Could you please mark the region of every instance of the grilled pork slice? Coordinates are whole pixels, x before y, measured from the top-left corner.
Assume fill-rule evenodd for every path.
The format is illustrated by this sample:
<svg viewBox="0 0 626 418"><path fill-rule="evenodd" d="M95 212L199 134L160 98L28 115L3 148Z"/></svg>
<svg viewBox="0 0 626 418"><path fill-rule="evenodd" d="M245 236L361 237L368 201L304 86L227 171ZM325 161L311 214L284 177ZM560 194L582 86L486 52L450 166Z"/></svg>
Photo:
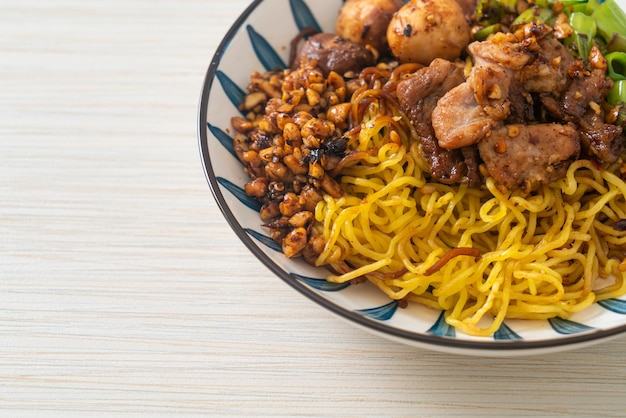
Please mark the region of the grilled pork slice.
<svg viewBox="0 0 626 418"><path fill-rule="evenodd" d="M473 61L473 67L465 83L454 88L441 99L433 112L433 127L440 146L447 149L454 149L477 143L492 130L511 123L532 123L537 122L533 94L548 93L559 95L565 90L569 81L567 75L568 69L574 60L572 56L556 39L544 38L552 29L543 25L530 25L520 34L498 34L482 42L473 42L468 47L468 51Z"/></svg>
<svg viewBox="0 0 626 418"><path fill-rule="evenodd" d="M572 124L563 125L554 123L544 123L532 125L514 124L505 126L495 130L478 144L479 153L484 162L488 172L499 184L509 189L520 188L528 192L540 185L551 183L565 176L569 164L577 158L580 152L580 141L576 127Z"/></svg>
<svg viewBox="0 0 626 418"><path fill-rule="evenodd" d="M472 158L475 152L452 150L447 150L440 147L434 133L431 121L432 113L440 98L450 90L465 81L462 69L458 65L446 60L437 58L427 67L421 68L409 77L399 82L396 90L398 101L402 110L411 121L417 132L420 142L420 150L424 160L428 163L431 175L442 182L447 183L467 182L471 185L477 185L480 180L478 174L476 158Z"/></svg>

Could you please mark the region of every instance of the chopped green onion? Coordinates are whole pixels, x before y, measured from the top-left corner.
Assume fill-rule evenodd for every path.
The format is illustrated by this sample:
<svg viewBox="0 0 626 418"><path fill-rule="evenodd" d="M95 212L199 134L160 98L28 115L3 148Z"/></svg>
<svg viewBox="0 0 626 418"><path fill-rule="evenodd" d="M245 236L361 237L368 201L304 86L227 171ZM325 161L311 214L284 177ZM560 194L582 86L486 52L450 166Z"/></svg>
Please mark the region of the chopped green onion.
<svg viewBox="0 0 626 418"><path fill-rule="evenodd" d="M565 0L560 2L562 4L566 7L573 6L581 6L581 5L586 7L588 3L588 0ZM552 6L556 3L558 2L554 1L553 1L551 5Z"/></svg>
<svg viewBox="0 0 626 418"><path fill-rule="evenodd" d="M499 0L498 3L503 9L505 13L516 13L518 0Z"/></svg>
<svg viewBox="0 0 626 418"><path fill-rule="evenodd" d="M615 81L622 80L626 80L626 53L622 52L612 52L604 56L608 65L608 74L611 79Z"/></svg>
<svg viewBox="0 0 626 418"><path fill-rule="evenodd" d="M566 7L578 5L583 4L581 5L587 6L588 0L565 0L560 2L556 1L553 1L551 5L552 7L556 3L560 3L564 6Z"/></svg>
<svg viewBox="0 0 626 418"><path fill-rule="evenodd" d="M479 30L474 33L474 39L479 41L483 41L487 39L488 36L494 33L500 32L501 30L501 26L499 23L492 25L483 28Z"/></svg>
<svg viewBox="0 0 626 418"><path fill-rule="evenodd" d="M605 0L601 5L594 10L592 16L597 21L598 34L609 44L616 34L622 37L626 37L626 15L614 0Z"/></svg>
<svg viewBox="0 0 626 418"><path fill-rule="evenodd" d="M573 29L588 36L591 40L595 36L597 29L596 20L592 17L582 13L573 13L570 17L570 24L572 25Z"/></svg>
<svg viewBox="0 0 626 418"><path fill-rule="evenodd" d="M626 80L619 80L614 83L614 85L607 95L607 102L612 105L617 105L621 103L626 103Z"/></svg>
<svg viewBox="0 0 626 418"><path fill-rule="evenodd" d="M476 10L474 16L475 20L484 26L492 25L500 22L504 16L509 15L516 14L516 10L517 0L479 0L476 6Z"/></svg>
<svg viewBox="0 0 626 418"><path fill-rule="evenodd" d="M588 2L590 0L548 0L546 6L542 6L535 1L533 4L537 6L546 7L552 9L556 4L562 5L565 13L569 15L569 13L576 11L577 12L582 12L586 13Z"/></svg>
<svg viewBox="0 0 626 418"><path fill-rule="evenodd" d="M570 14L575 12L580 13L584 13L586 14L587 3L585 2L581 2L577 3L573 3L565 7L564 12L569 15Z"/></svg>
<svg viewBox="0 0 626 418"><path fill-rule="evenodd" d="M605 0L589 0L586 5L586 7L585 14L590 15L592 15L601 5L604 1Z"/></svg>
<svg viewBox="0 0 626 418"><path fill-rule="evenodd" d="M518 16L513 22L511 26L514 27L518 25L523 25L532 22L539 22L546 23L553 17L553 13L551 9L547 8L535 7L527 9L520 14Z"/></svg>
<svg viewBox="0 0 626 418"><path fill-rule="evenodd" d="M592 17L582 13L572 13L570 17L570 24L574 30L573 41L575 43L579 56L584 59L588 59L592 43L597 31L596 20Z"/></svg>
<svg viewBox="0 0 626 418"><path fill-rule="evenodd" d="M619 33L614 33L613 37L608 42L606 47L607 51L613 51L626 52L626 35L618 34Z"/></svg>

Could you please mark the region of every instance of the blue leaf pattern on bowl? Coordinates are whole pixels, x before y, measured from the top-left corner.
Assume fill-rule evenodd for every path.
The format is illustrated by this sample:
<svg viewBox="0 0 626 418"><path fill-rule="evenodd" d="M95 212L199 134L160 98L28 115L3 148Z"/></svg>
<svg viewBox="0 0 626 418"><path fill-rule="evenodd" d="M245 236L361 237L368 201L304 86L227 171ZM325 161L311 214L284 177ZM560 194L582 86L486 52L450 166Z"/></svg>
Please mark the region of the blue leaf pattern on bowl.
<svg viewBox="0 0 626 418"><path fill-rule="evenodd" d="M247 195L243 189L226 179L222 177L217 177L217 182L221 185L234 195L240 202L254 211L259 212L261 208L261 204L257 201L251 197Z"/></svg>
<svg viewBox="0 0 626 418"><path fill-rule="evenodd" d="M620 314L626 314L626 300L616 299L608 299L601 301L597 302L597 304L606 309L615 313Z"/></svg>
<svg viewBox="0 0 626 418"><path fill-rule="evenodd" d="M310 27L314 29L318 32L322 32L322 30L315 18L306 4L303 0L290 0L290 5L295 23L299 30L301 31L305 28Z"/></svg>
<svg viewBox="0 0 626 418"><path fill-rule="evenodd" d="M228 152L236 158L238 158L235 152L233 143L233 139L221 129L207 122L207 126L211 133L214 135L224 148L228 150Z"/></svg>
<svg viewBox="0 0 626 418"><path fill-rule="evenodd" d="M249 228L245 228L243 230L253 237L266 246L278 252L282 252L281 246L269 237Z"/></svg>
<svg viewBox="0 0 626 418"><path fill-rule="evenodd" d="M322 291L333 292L340 291L350 286L350 282L340 283L334 283L330 282L325 279L308 277L294 273L290 273L293 277L302 282L314 288Z"/></svg>
<svg viewBox="0 0 626 418"><path fill-rule="evenodd" d="M438 336L445 337L456 337L455 328L449 325L445 320L445 313L446 312L442 311L437 320L430 329L427 330L427 333Z"/></svg>
<svg viewBox="0 0 626 418"><path fill-rule="evenodd" d="M522 338L503 322L498 330L494 333L493 338L496 340L521 340Z"/></svg>
<svg viewBox="0 0 626 418"><path fill-rule="evenodd" d="M238 109L240 104L242 103L244 99L246 94L244 90L239 87L234 81L223 72L218 70L216 73L216 76L222 87L225 93L234 107Z"/></svg>
<svg viewBox="0 0 626 418"><path fill-rule="evenodd" d="M267 41L264 37L259 34L251 25L247 25L247 31L255 53L261 63L267 71L282 70L287 67L279 55Z"/></svg>
<svg viewBox="0 0 626 418"><path fill-rule="evenodd" d="M356 310L360 313L369 317L377 320L384 321L391 319L396 311L398 307L398 301L393 301L386 304L378 307Z"/></svg>
<svg viewBox="0 0 626 418"><path fill-rule="evenodd" d="M579 333L589 331L594 329L589 326L573 321L560 318L549 318L548 321L549 323L556 332L560 334L566 334L566 335Z"/></svg>

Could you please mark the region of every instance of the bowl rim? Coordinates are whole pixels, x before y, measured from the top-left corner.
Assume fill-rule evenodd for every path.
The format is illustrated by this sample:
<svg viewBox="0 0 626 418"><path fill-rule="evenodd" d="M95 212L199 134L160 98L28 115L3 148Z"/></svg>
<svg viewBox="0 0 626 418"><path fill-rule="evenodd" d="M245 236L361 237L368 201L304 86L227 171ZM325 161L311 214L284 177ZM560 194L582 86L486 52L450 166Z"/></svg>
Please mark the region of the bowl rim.
<svg viewBox="0 0 626 418"><path fill-rule="evenodd" d="M506 341L456 339L427 334L415 333L387 325L381 321L374 320L338 305L318 294L304 285L294 280L292 276L268 257L262 251L245 231L229 207L220 189L210 158L208 142L208 104L211 90L222 57L231 41L248 18L264 0L254 0L236 19L220 42L213 56L205 75L199 100L197 120L197 134L199 151L204 173L212 193L219 208L229 225L241 241L256 258L285 283L307 298L342 318L377 334L407 343L433 348L448 349L461 352L479 350L494 353L503 353L544 352L548 349L560 348L560 351L582 345L590 345L626 332L626 324L606 329L599 329L593 332L554 339L527 341L522 340Z"/></svg>

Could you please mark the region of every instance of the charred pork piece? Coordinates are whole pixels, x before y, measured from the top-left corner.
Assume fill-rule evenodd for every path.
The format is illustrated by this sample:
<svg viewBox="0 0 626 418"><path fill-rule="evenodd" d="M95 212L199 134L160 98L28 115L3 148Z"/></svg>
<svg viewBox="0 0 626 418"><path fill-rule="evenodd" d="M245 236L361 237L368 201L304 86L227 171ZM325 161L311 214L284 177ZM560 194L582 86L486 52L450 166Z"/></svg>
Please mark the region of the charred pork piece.
<svg viewBox="0 0 626 418"><path fill-rule="evenodd" d="M478 142L493 129L497 129L504 124L521 123L532 123L542 120L537 115L533 95L555 91L558 96L568 85L567 73L569 66L574 60L564 47L556 40L544 37L552 31L548 26L537 24L530 24L514 34L498 33L486 41L470 43L468 51L473 61L472 69L467 81L448 92L439 102L433 113L433 127L440 146L447 149L461 148Z"/></svg>
<svg viewBox="0 0 626 418"><path fill-rule="evenodd" d="M472 70L467 80L444 95L433 111L432 124L440 146L447 149L456 149L477 143L489 132L500 125L510 112L509 91L513 76L513 72L520 69L529 62L531 56L512 34L499 34L488 41L471 43L468 47L468 51L474 61Z"/></svg>
<svg viewBox="0 0 626 418"><path fill-rule="evenodd" d="M457 149L477 143L495 127L499 125L500 121L494 120L477 102L473 91L469 84L465 82L452 89L440 99L432 115L432 125L439 145L446 149Z"/></svg>
<svg viewBox="0 0 626 418"><path fill-rule="evenodd" d="M348 40L339 36L328 33L320 33L310 37L302 46L291 65L293 69L297 68L304 59L311 61L316 61L319 68L323 71L324 75L328 75L332 70L341 75L349 72L353 72L357 73L365 67L376 65L376 59L372 51L363 45Z"/></svg>
<svg viewBox="0 0 626 418"><path fill-rule="evenodd" d="M584 116L580 120L578 124L581 138L582 147L590 156L601 162L608 163L612 163L618 160L622 152L625 138L621 127L617 125L605 123L603 114L595 112L591 110Z"/></svg>
<svg viewBox="0 0 626 418"><path fill-rule="evenodd" d="M465 81L462 69L450 61L437 58L428 66L418 70L409 77L399 82L397 88L397 95L401 108L408 116L420 136L428 136L434 133L430 122L432 113L439 99L450 90Z"/></svg>
<svg viewBox="0 0 626 418"><path fill-rule="evenodd" d="M561 107L565 115L575 118L581 118L586 112L592 102L598 104L602 103L607 93L613 85L610 79L606 77L605 71L597 69L574 78L564 93L562 97Z"/></svg>
<svg viewBox="0 0 626 418"><path fill-rule="evenodd" d="M396 93L401 108L411 121L417 132L420 139L420 150L423 157L429 166L431 176L444 183L468 182L472 185L476 185L481 180L477 175L477 165L475 159L465 158L464 154L457 150L447 150L440 147L435 137L431 121L432 112L440 98L451 89L464 82L463 72L460 67L449 61L437 58L429 66L417 70L414 74L398 83Z"/></svg>
<svg viewBox="0 0 626 418"><path fill-rule="evenodd" d="M538 48L535 57L516 74L516 83L522 85L525 90L535 93L559 93L564 91L568 85L568 70L575 61L574 58L559 41L553 38L544 38L537 41Z"/></svg>
<svg viewBox="0 0 626 418"><path fill-rule="evenodd" d="M605 113L602 106L604 98L613 85L612 81L607 77L604 70L595 69L590 72L584 72L573 80L569 87L563 95L560 107L565 114L565 119L570 119L579 126L583 150L591 157L602 163L611 163L617 161L621 154L623 148L624 136L621 127L616 125L605 122Z"/></svg>
<svg viewBox="0 0 626 418"><path fill-rule="evenodd" d="M587 156L595 159L602 163L612 163L618 159L623 149L624 136L621 127L616 125L605 122L605 114L602 104L607 93L613 85L612 81L607 77L605 71L601 69L595 69L588 72L583 66L581 61L573 63L569 68L570 82L560 95L558 91L541 95L541 102L548 113L556 118L571 121L578 126L583 151Z"/></svg>
<svg viewBox="0 0 626 418"><path fill-rule="evenodd" d="M508 125L493 131L478 144L479 153L490 175L501 185L509 189L515 189L520 188L527 192L542 184L549 184L565 176L569 164L577 158L580 152L580 143L576 127L572 124L563 125L552 123L526 125L520 124Z"/></svg>

